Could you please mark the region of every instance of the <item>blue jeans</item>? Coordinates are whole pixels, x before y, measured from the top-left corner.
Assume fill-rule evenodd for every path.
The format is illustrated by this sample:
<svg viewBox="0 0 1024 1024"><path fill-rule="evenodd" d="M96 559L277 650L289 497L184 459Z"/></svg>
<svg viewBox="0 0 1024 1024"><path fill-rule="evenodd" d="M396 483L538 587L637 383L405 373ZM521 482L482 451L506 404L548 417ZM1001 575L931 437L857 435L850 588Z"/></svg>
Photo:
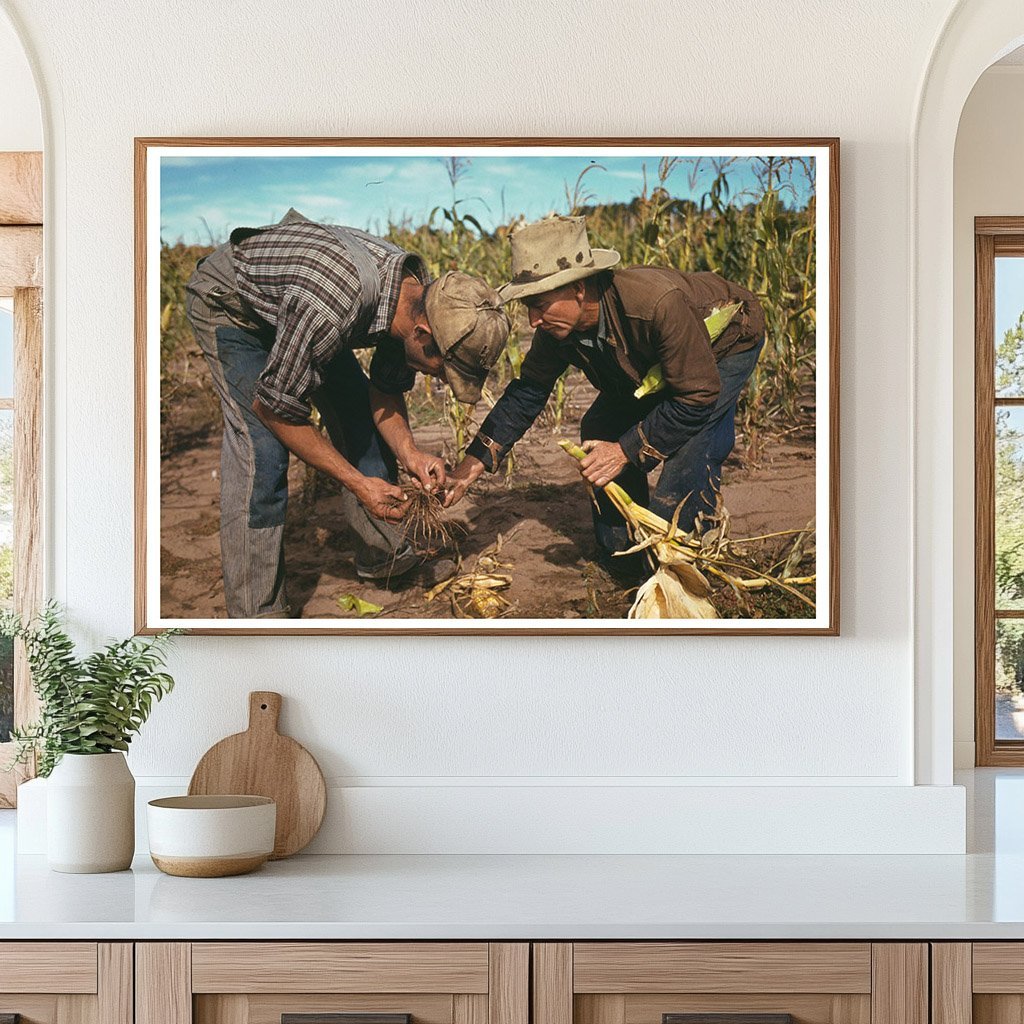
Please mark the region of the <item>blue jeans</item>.
<svg viewBox="0 0 1024 1024"><path fill-rule="evenodd" d="M685 531L691 531L699 513L714 513L722 476L722 465L735 445L735 417L738 399L753 371L764 342L754 348L725 358L717 364L722 387L710 418L703 428L665 460L654 494L650 495L646 471L630 463L615 480L635 500L670 521L681 504L677 527ZM616 440L650 411L652 401L616 399L601 393L581 420L581 440ZM622 516L603 493L596 492L598 508L592 508L597 542L603 556L627 549L631 542Z"/></svg>
<svg viewBox="0 0 1024 1024"><path fill-rule="evenodd" d="M220 535L223 581L228 616L234 618L288 617L291 613L286 600L283 542L288 496L289 452L253 411L254 387L266 364L272 337L245 321L237 307L232 266L226 253L218 249L199 266L187 288L187 314L210 369L224 418L221 458ZM397 481L396 461L373 424L369 401L369 382L352 351L343 351L324 369L324 384L314 399L333 444L363 475ZM355 539L357 572L364 577L384 577L401 572L413 554L394 527L372 517L347 489L342 492L343 515Z"/></svg>

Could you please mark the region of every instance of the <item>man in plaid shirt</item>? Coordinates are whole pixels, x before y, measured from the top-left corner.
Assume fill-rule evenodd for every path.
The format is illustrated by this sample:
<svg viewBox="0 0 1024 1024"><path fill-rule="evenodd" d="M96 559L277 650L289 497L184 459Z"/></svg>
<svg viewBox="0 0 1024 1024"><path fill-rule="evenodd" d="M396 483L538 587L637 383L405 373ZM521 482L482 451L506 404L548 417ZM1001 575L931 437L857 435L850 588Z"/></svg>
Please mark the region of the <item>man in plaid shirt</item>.
<svg viewBox="0 0 1024 1024"><path fill-rule="evenodd" d="M496 292L480 279L452 271L432 283L421 259L386 241L354 229L310 222L292 210L278 225L233 231L229 242L201 260L187 287L187 313L210 368L224 417L221 468L221 546L227 615L242 618L288 617L283 555L289 452L341 483L345 516L356 538L356 569L362 579L391 579L422 564L392 524L401 520L407 501L396 479L399 464L424 490L439 491L445 484L444 460L418 448L411 432L403 394L412 387L417 371L444 379L461 402L477 402L487 373L505 345L510 327ZM368 380L352 350L374 348ZM310 420L314 403L328 437Z"/></svg>

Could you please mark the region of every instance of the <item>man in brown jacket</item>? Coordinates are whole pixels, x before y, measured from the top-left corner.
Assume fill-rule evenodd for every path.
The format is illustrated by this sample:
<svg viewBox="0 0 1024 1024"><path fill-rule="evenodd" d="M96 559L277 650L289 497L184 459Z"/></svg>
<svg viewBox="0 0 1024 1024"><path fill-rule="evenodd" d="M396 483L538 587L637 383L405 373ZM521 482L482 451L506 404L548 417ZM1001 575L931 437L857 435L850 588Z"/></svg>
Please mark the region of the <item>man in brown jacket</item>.
<svg viewBox="0 0 1024 1024"><path fill-rule="evenodd" d="M681 503L678 527L690 531L700 513L714 512L724 462L734 446L736 402L753 370L764 343L764 313L755 295L713 273L684 273L661 267L617 268L619 253L589 247L584 217L556 217L524 226L511 236L513 280L498 291L504 301L519 299L526 305L535 334L518 379L511 382L481 426L464 459L448 479L447 504L457 502L485 469L492 472L540 414L557 379L571 365L581 369L599 394L581 421L582 447L589 453L580 465L583 476L598 489L614 479L637 501L670 520ZM595 533L603 556L630 546L624 521L605 496L600 491L594 517ZM742 307L713 344L703 321L713 309L737 302ZM666 387L640 400L633 394L647 372L660 362ZM630 573L639 567L639 559L607 562ZM662 473L650 497L647 474L660 465Z"/></svg>

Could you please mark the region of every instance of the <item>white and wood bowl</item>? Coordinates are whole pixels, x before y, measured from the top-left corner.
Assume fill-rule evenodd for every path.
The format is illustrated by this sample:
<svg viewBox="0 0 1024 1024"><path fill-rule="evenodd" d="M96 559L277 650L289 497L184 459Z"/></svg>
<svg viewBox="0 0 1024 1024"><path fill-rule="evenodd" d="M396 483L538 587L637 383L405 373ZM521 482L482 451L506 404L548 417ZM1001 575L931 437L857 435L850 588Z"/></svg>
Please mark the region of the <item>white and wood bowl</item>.
<svg viewBox="0 0 1024 1024"><path fill-rule="evenodd" d="M261 866L273 852L275 840L276 803L268 797L245 795L200 795L162 798L150 801L147 810L150 851L153 862L162 871L171 875L190 877L222 877L247 873Z"/></svg>

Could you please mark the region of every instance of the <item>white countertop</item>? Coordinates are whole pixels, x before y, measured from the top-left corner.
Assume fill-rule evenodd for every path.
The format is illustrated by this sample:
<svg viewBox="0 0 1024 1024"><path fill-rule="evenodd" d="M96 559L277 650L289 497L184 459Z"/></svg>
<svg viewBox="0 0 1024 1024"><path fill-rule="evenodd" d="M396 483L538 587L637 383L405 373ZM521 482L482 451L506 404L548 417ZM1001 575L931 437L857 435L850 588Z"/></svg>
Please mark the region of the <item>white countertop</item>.
<svg viewBox="0 0 1024 1024"><path fill-rule="evenodd" d="M970 850L969 855L827 856L303 856L267 865L255 874L231 879L180 879L161 874L147 858L138 857L131 871L105 875L63 875L49 871L42 856L15 856L13 812L0 811L0 939L338 939L1024 939L1024 772L979 770L959 778L968 788Z"/></svg>
<svg viewBox="0 0 1024 1024"><path fill-rule="evenodd" d="M132 871L106 875L79 876L50 873L43 857L18 857L12 893L0 894L0 938L201 939L925 939L1024 938L1024 855L719 857L685 856L452 856L302 857L266 865L259 873L232 879L193 880L162 875L149 862L138 858Z"/></svg>

